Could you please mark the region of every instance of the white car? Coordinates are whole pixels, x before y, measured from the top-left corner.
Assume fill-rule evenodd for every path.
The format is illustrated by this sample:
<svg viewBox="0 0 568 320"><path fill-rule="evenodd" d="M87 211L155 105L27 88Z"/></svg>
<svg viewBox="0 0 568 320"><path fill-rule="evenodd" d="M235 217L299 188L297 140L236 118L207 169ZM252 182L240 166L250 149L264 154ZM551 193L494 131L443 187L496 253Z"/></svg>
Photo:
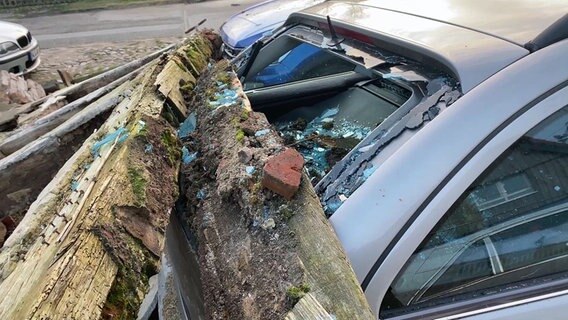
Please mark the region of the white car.
<svg viewBox="0 0 568 320"><path fill-rule="evenodd" d="M0 21L0 70L4 70L16 74L25 74L37 68L40 63L39 50L38 42L37 41L26 28L20 25L3 21Z"/></svg>

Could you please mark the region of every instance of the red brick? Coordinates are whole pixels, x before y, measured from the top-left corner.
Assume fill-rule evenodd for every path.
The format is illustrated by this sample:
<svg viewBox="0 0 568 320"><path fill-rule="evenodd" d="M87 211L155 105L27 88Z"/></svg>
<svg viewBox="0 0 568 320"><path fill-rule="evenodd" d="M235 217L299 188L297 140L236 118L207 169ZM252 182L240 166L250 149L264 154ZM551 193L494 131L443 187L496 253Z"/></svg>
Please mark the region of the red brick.
<svg viewBox="0 0 568 320"><path fill-rule="evenodd" d="M289 148L284 151L268 159L264 167L262 183L264 187L290 200L297 191L300 185L302 173L301 173L304 163L303 157L294 149Z"/></svg>
<svg viewBox="0 0 568 320"><path fill-rule="evenodd" d="M0 222L0 248L2 247L6 238L7 234L7 229L4 224Z"/></svg>
<svg viewBox="0 0 568 320"><path fill-rule="evenodd" d="M0 221L2 223L5 225L8 231L8 233L12 233L15 229L17 225L13 218L11 216L7 216L3 218Z"/></svg>

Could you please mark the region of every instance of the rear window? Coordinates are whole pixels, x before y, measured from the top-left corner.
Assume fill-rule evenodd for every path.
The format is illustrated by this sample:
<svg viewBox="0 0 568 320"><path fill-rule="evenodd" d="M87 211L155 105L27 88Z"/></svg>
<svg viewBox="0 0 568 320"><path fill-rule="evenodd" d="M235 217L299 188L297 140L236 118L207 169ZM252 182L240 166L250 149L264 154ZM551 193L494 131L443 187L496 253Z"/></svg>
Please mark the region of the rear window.
<svg viewBox="0 0 568 320"><path fill-rule="evenodd" d="M290 36L285 36L288 44L291 48L278 57L261 70L248 76L244 86L245 90L254 89L277 85L320 77L351 71L355 70L355 64L349 62L327 51L308 43L303 42Z"/></svg>
<svg viewBox="0 0 568 320"><path fill-rule="evenodd" d="M320 195L326 214L332 214L377 168L371 161L393 141L398 140L396 145L403 143L414 132L460 96L456 80L443 73L383 50L370 36L338 28L345 33L332 37L329 33L329 29L312 26L298 25L267 41L256 54L250 49L235 60L246 92L254 110L263 112L280 133L287 146L295 148L304 156L308 177ZM442 97L446 93L451 93L450 97Z"/></svg>

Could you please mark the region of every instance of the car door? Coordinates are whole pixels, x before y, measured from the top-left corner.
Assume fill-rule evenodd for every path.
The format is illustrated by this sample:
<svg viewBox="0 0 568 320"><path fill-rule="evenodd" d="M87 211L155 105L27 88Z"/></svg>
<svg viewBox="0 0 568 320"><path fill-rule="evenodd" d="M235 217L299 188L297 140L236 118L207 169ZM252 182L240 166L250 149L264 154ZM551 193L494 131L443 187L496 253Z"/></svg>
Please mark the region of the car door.
<svg viewBox="0 0 568 320"><path fill-rule="evenodd" d="M400 270L387 288L376 288L380 281L371 281L366 290L367 296L373 299L376 292L387 291L379 299L381 319L456 319L461 318L484 319L563 319L568 301L568 162L568 86L566 82L551 88L492 131L476 149L471 152L423 205L420 213L400 238L383 262L382 269ZM400 257L410 246L413 253L404 260Z"/></svg>

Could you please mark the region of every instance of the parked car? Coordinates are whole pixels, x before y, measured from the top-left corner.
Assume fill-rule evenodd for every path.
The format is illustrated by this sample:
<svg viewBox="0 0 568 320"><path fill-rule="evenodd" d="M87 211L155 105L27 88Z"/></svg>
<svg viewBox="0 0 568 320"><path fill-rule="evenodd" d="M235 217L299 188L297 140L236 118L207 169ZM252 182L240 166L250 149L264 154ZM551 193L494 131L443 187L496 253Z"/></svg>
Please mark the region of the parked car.
<svg viewBox="0 0 568 320"><path fill-rule="evenodd" d="M20 25L8 22L0 21L0 70L6 70L12 73L19 74L27 73L37 68L40 62L39 53L39 47L37 41L26 28Z"/></svg>
<svg viewBox="0 0 568 320"><path fill-rule="evenodd" d="M307 172L351 263L374 313L379 319L561 319L568 310L568 66L568 16L566 6L558 1L536 4L529 0L518 0L514 6L504 1L427 1L371 0L365 1L328 1L293 14L277 32L247 48L233 60L253 109L264 113L290 145L294 145L305 157Z"/></svg>
<svg viewBox="0 0 568 320"><path fill-rule="evenodd" d="M529 0L516 3L514 18L504 19L485 2L452 1L449 7L437 2L413 6L404 1L377 1L330 1L293 14L278 34L247 50L235 61L253 109L264 112L287 139L299 148L327 213L351 261L372 308L380 318L484 317L527 319L556 316L567 302L565 274L568 270L568 234L564 228L568 215L568 128L568 69L558 64L568 52L568 18L566 7L552 3L540 8L538 16L532 13L536 8ZM298 131L298 118L308 124Z"/></svg>
<svg viewBox="0 0 568 320"><path fill-rule="evenodd" d="M288 16L292 13L323 2L325 0L268 0L248 8L230 17L220 28L220 32L223 42L223 53L228 57L233 57L245 48L261 38L263 35L268 34L283 24Z"/></svg>

